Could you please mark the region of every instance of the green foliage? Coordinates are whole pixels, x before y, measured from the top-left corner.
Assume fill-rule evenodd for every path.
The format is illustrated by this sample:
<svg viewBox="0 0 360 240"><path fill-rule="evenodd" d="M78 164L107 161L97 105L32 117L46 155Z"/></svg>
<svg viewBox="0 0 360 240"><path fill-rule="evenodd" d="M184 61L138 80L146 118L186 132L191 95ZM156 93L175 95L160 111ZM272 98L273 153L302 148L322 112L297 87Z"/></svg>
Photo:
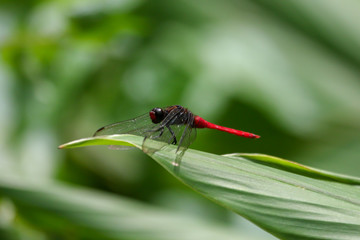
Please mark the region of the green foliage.
<svg viewBox="0 0 360 240"><path fill-rule="evenodd" d="M197 139L190 148L218 155L235 152L262 153L293 160L293 163L265 155L236 154L225 157L258 165L330 184L356 185L360 176L360 107L360 28L359 1L300 0L245 0L203 1L181 0L176 1L154 0L105 0L39 1L20 0L16 1L0 1L0 186L0 239L28 239L32 240L73 239L71 232L81 231L78 236L89 232L103 236L114 230L94 232L90 229L105 226L93 219L92 225L74 212L79 203L68 203L73 194L84 203L89 196L106 205L98 195L109 195L121 202L124 197L147 208L158 207L153 213L164 212L175 219L180 211L187 220L196 218L199 224L186 224L186 231L203 236L213 235L213 228L221 228L218 239L275 239L272 235L253 226L249 222L190 190L139 151L108 151L100 147L61 151L56 148L62 142L92 135L99 127L115 122L130 119L157 107L180 104L209 121L222 125L259 134L262 138L254 141L210 130L198 130ZM139 225L144 224L140 217L126 226L141 229L148 239L152 236L173 239L181 230L168 226L172 233L159 227L175 223L163 218L157 230L147 232ZM30 219L31 215L49 201L54 210ZM74 227L67 233L51 225L58 226L69 221ZM118 234L116 239L126 239L128 235ZM142 235L132 235L134 239L147 239ZM296 215L299 211L291 210L286 216ZM39 208L31 209L37 201Z"/></svg>
<svg viewBox="0 0 360 240"><path fill-rule="evenodd" d="M233 239L237 237L236 232L232 231L224 226L217 224L203 221L201 218L191 217L185 214L170 211L140 203L135 201L114 195L78 187L53 182L49 183L33 183L7 176L8 177L0 176L0 191L14 202L19 210L19 215L28 221L31 225L42 229L51 236L61 237L65 239L145 239L143 240L155 239L159 240L166 239L191 239L195 240L200 238L213 239ZM197 232L187 231L183 230L188 227L197 228Z"/></svg>
<svg viewBox="0 0 360 240"><path fill-rule="evenodd" d="M360 235L360 188L355 185L360 185L360 179L325 172L304 166L300 166L292 162L268 156L252 154L221 156L189 149L184 156L179 172L175 171L173 164L176 147L170 145L156 152L152 156L157 162L183 182L208 198L225 207L243 216L281 239L354 239ZM60 148L68 148L107 144L128 146L130 144L141 149L142 137L127 135L112 135L114 136L82 139L60 146Z"/></svg>

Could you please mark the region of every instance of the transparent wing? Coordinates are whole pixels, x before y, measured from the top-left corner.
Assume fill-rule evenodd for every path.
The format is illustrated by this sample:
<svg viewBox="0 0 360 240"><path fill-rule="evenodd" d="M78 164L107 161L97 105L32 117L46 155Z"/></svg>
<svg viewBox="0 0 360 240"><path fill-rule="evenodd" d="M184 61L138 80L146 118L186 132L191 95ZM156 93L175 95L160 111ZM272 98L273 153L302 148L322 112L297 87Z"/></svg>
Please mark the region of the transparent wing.
<svg viewBox="0 0 360 240"><path fill-rule="evenodd" d="M151 118L150 120L149 114L145 114L140 116L133 119L128 120L111 124L103 127L99 129L95 132L93 136L113 135L114 134L132 134L141 136L145 136L146 133L153 128L157 126L157 124L152 123Z"/></svg>
<svg viewBox="0 0 360 240"><path fill-rule="evenodd" d="M170 122L175 120L177 115L181 112L181 109L175 109L170 112L162 122L158 124L154 124L151 120L149 114L144 114L133 119L115 123L102 127L95 132L93 136L100 136L118 134L131 134L145 137L144 140L148 138L155 139L160 141L164 141L164 145L170 143L170 136L165 135L161 138L157 138L159 131L165 127L162 127L166 125ZM108 149L117 150L125 150L130 148L128 147L111 145ZM159 150L162 146L158 146ZM146 152L144 148L142 149Z"/></svg>
<svg viewBox="0 0 360 240"><path fill-rule="evenodd" d="M153 123L152 123L151 119L148 114L144 114L140 116L133 119L128 120L111 124L103 127L99 129L95 132L93 136L100 136L118 134L131 134L140 136L144 136L152 129L158 125ZM109 149L114 150L128 150L134 148L127 146L111 145L110 144Z"/></svg>
<svg viewBox="0 0 360 240"><path fill-rule="evenodd" d="M180 110L162 122L155 132L149 135L144 139L143 146L143 151L149 154L153 154L155 152L168 144L177 144L178 146L176 150L176 156L173 163L176 172L178 172L180 167L181 160L185 152L196 137L196 129L191 126L194 120L194 116L189 112L184 112ZM149 139L154 140L156 141L149 141Z"/></svg>
<svg viewBox="0 0 360 240"><path fill-rule="evenodd" d="M185 152L196 137L196 129L191 126L194 120L194 115L190 112L185 112L182 108L178 108L171 111L165 118L165 119L158 124L154 124L151 119L148 113L132 119L108 125L101 128L96 131L93 136L100 136L118 134L132 134L144 137L142 148L145 153L152 154L167 145L170 144L178 145L174 162L175 170L178 171L183 156ZM128 149L128 147L114 146L109 146L110 149Z"/></svg>
<svg viewBox="0 0 360 240"><path fill-rule="evenodd" d="M173 163L175 170L176 173L178 173L180 169L180 166L182 158L185 152L196 138L196 128L191 127L194 120L194 115L190 114L185 125L185 127L180 138L176 152L176 157L174 162Z"/></svg>
<svg viewBox="0 0 360 240"><path fill-rule="evenodd" d="M163 147L168 144L176 144L176 134L178 133L178 129L174 128L176 131L175 133L171 125L178 119L182 111L181 109L174 109L166 116L164 120L154 127L148 131L145 135L145 136L142 147L143 151L148 154L152 154ZM148 141L150 140L156 140L154 141Z"/></svg>

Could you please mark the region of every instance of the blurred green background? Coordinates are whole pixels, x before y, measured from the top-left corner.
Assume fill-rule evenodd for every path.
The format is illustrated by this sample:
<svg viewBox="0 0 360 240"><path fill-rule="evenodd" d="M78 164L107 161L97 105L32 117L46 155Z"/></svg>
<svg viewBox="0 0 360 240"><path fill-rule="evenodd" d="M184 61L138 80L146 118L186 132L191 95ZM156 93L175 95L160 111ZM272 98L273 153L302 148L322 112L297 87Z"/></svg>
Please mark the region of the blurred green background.
<svg viewBox="0 0 360 240"><path fill-rule="evenodd" d="M198 129L197 139L191 148L218 154L238 152L254 152L274 155L315 167L360 177L360 28L360 2L356 0L338 1L334 0L302 1L291 0L195 1L187 0L171 1L157 0L149 1L137 0L11 1L0 2L0 45L1 49L0 70L0 183L8 184L3 177L10 175L24 182L55 182L102 193L108 192L113 196L124 196L132 201L167 211L174 215L185 214L202 222L221 226L244 239L275 239L242 218L211 202L184 186L139 150L113 151L103 147L96 147L72 150L57 150L58 145L79 138L91 136L96 129L107 124L132 118L147 112L152 108L177 104L182 105L211 122L259 134L262 138L258 140L245 139L212 130ZM20 208L0 192L0 233L3 239L88 239L80 234L75 237L65 227L61 230L44 228L26 216L27 208ZM196 233L200 229L191 225L185 230ZM52 216L43 217L42 221L53 222ZM149 235L147 239L157 239Z"/></svg>

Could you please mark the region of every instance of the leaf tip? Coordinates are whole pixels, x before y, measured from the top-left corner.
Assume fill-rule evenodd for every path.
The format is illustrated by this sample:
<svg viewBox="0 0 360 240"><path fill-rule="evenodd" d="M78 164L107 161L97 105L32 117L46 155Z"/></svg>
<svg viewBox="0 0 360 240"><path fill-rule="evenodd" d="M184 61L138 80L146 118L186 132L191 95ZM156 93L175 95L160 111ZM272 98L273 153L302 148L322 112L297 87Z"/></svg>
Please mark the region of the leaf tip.
<svg viewBox="0 0 360 240"><path fill-rule="evenodd" d="M66 144L61 144L63 145L59 145L58 148L58 149L62 149L66 148Z"/></svg>

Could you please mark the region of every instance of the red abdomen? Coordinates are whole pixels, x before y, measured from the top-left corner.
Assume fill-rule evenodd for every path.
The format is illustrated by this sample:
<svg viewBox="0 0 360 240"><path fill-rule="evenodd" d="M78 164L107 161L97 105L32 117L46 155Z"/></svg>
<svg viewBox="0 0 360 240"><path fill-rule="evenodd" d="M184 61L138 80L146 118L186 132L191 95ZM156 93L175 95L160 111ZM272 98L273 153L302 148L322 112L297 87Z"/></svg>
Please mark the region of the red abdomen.
<svg viewBox="0 0 360 240"><path fill-rule="evenodd" d="M234 129L221 126L211 123L198 116L195 116L194 121L194 127L197 128L206 128L215 129L229 133L239 136L249 138L259 138L261 137L252 133L246 132L239 130Z"/></svg>

